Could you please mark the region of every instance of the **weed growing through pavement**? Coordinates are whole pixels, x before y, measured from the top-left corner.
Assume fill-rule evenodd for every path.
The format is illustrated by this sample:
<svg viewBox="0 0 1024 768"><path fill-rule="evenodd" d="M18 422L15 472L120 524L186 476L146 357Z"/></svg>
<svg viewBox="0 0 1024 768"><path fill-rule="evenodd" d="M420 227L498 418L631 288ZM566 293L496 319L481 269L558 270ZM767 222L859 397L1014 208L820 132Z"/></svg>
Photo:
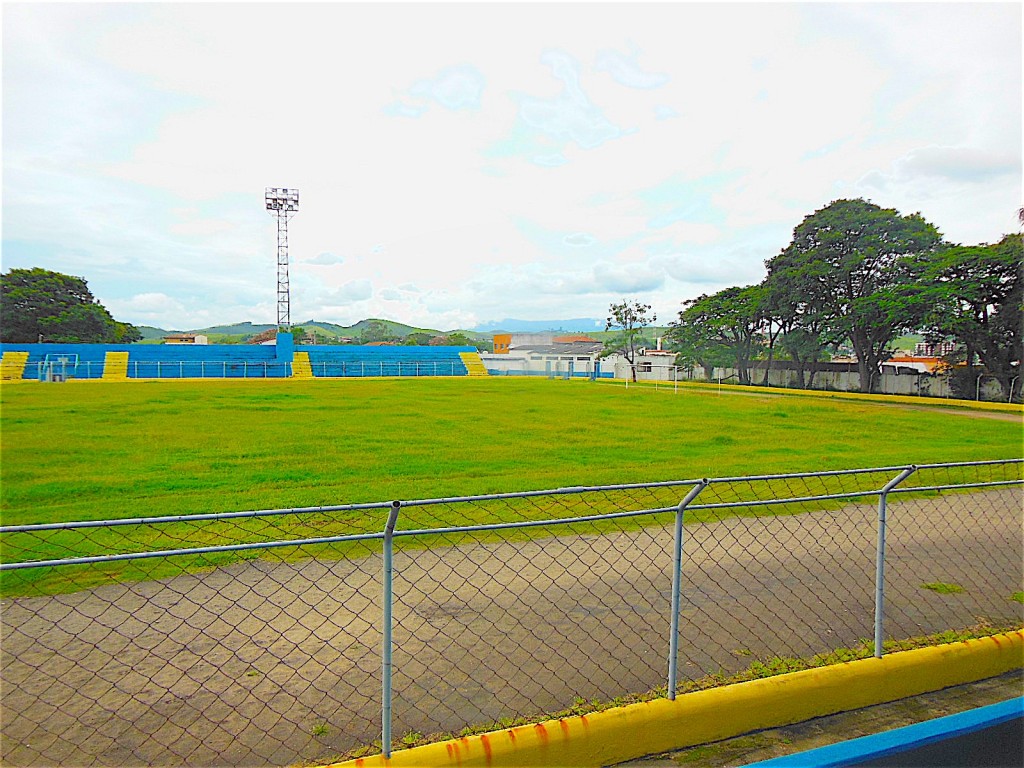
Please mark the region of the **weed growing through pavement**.
<svg viewBox="0 0 1024 768"><path fill-rule="evenodd" d="M932 583L926 583L921 585L921 588L930 590L940 594L958 594L965 591L962 586L955 584L939 582L934 582Z"/></svg>

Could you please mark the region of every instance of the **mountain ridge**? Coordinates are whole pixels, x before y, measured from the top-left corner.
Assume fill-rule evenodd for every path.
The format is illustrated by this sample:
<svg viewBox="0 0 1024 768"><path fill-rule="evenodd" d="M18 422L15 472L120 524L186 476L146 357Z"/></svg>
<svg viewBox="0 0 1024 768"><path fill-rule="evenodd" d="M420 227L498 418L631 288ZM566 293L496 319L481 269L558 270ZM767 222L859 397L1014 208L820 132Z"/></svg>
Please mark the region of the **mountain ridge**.
<svg viewBox="0 0 1024 768"><path fill-rule="evenodd" d="M415 333L424 333L436 336L460 333L475 339L485 338L490 340L494 333L515 333L553 331L570 332L595 332L604 330L604 321L593 318L578 318L566 320L524 320L509 318L498 321L478 324L472 328L444 330L416 327L395 321L378 318L367 318L350 325L342 325L326 321L310 320L293 323L293 327L301 327L307 331L316 330L330 337L350 336L358 339L371 322L383 322L390 333L400 337ZM170 334L191 333L209 336L252 336L277 327L273 323L255 324L250 321L242 321L234 323L182 330L143 325L137 326L142 333L144 341L158 340Z"/></svg>

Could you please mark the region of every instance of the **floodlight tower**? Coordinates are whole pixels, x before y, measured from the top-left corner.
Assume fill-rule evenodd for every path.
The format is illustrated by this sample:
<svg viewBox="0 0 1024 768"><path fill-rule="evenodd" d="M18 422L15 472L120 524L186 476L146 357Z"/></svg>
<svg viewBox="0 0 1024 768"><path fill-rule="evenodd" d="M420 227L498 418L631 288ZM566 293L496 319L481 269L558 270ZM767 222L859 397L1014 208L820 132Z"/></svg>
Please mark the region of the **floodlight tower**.
<svg viewBox="0 0 1024 768"><path fill-rule="evenodd" d="M277 219L277 324L280 331L290 330L290 296L288 254L288 239L287 220L297 212L299 201L298 189L276 188L265 188L266 209Z"/></svg>

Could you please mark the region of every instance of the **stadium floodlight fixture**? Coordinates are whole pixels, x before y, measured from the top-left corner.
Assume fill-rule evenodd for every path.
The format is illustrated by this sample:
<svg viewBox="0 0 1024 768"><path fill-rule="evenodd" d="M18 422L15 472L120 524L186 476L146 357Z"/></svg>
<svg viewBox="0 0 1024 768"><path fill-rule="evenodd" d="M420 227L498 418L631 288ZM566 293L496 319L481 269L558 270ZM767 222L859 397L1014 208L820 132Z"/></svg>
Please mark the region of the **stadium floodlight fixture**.
<svg viewBox="0 0 1024 768"><path fill-rule="evenodd" d="M273 211L294 212L298 211L299 201L299 193L297 189L270 187L266 189L265 197L267 210Z"/></svg>
<svg viewBox="0 0 1024 768"><path fill-rule="evenodd" d="M265 191L266 208L277 220L277 285L278 329L287 332L290 328L290 294L288 256L288 241L287 220L298 211L299 193L297 189L274 187L267 187Z"/></svg>

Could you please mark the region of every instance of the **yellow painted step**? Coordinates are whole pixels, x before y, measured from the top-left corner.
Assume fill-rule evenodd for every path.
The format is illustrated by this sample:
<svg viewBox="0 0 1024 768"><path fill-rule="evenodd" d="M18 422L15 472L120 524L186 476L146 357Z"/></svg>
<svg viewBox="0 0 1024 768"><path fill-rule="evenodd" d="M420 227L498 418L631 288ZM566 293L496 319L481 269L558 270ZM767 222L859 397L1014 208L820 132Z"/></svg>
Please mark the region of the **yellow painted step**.
<svg viewBox="0 0 1024 768"><path fill-rule="evenodd" d="M309 352L300 352L294 354L292 366L292 378L299 379L314 379L309 356Z"/></svg>
<svg viewBox="0 0 1024 768"><path fill-rule="evenodd" d="M459 355L466 367L468 376L485 376L489 375L487 370L483 362L478 353L474 352L460 352Z"/></svg>
<svg viewBox="0 0 1024 768"><path fill-rule="evenodd" d="M127 381L128 365L129 352L119 352L109 351L105 353L105 359L102 379L108 381Z"/></svg>
<svg viewBox="0 0 1024 768"><path fill-rule="evenodd" d="M29 356L29 352L23 352L5 351L0 359L0 380L7 381L16 381L22 379L26 365Z"/></svg>

